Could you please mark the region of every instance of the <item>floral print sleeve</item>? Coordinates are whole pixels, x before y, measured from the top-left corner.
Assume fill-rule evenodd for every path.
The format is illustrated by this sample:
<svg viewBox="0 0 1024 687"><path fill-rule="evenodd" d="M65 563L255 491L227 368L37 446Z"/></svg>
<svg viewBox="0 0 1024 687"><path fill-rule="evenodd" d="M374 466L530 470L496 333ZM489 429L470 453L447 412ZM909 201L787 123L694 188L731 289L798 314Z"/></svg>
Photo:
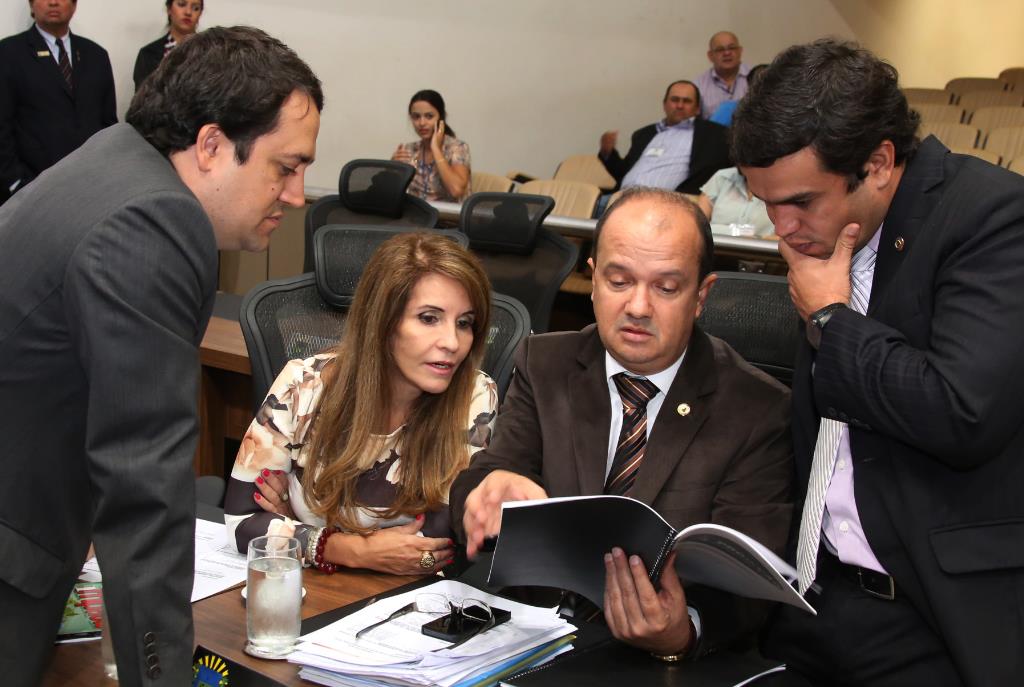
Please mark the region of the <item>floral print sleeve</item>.
<svg viewBox="0 0 1024 687"><path fill-rule="evenodd" d="M305 442L323 392L321 371L333 358L333 354L322 354L306 360L291 360L275 381L243 439L231 473L225 499L225 518L229 539L233 538L239 551L245 553L250 539L272 532L281 516L264 511L252 498L257 489L254 482L263 469L280 470L288 475L290 502L298 520L305 524L323 526L323 521L309 511L303 497L301 475L306 463ZM357 498L364 507L360 508L360 519L365 526L389 527L411 521L407 516L385 521L378 517L375 508L386 507L395 496L395 484L400 474L400 429L385 437L378 455L366 457L367 468L356 483ZM467 450L471 455L489 444L497 408L497 388L495 382L483 372L478 372L467 418ZM448 509L444 508L435 513L429 513L423 531L426 536L449 536Z"/></svg>
<svg viewBox="0 0 1024 687"><path fill-rule="evenodd" d="M225 499L225 517L229 538L234 540L240 552L244 552L252 538L266 534L271 521L281 517L265 511L254 501L255 479L263 469L279 470L289 475L290 495L302 487L295 469L303 467L304 455L301 451L323 390L321 375L323 369L333 358L333 354L322 354L305 360L293 360L288 363L275 381L242 440L228 483Z"/></svg>
<svg viewBox="0 0 1024 687"><path fill-rule="evenodd" d="M494 421L498 404L496 383L487 375L481 371L477 376L473 397L470 405L468 437L467 441L471 456L489 445L493 430Z"/></svg>

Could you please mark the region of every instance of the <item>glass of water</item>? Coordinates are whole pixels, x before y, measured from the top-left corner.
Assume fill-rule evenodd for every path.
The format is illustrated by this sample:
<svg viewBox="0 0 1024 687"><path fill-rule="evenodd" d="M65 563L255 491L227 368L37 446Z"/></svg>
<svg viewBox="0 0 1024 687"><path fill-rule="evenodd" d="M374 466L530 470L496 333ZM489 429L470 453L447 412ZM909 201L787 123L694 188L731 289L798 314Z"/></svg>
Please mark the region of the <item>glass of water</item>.
<svg viewBox="0 0 1024 687"><path fill-rule="evenodd" d="M255 538L249 543L248 554L246 606L247 634L246 653L261 658L283 658L294 649L300 632L302 579L300 556L300 545L297 539L283 536L264 536Z"/></svg>

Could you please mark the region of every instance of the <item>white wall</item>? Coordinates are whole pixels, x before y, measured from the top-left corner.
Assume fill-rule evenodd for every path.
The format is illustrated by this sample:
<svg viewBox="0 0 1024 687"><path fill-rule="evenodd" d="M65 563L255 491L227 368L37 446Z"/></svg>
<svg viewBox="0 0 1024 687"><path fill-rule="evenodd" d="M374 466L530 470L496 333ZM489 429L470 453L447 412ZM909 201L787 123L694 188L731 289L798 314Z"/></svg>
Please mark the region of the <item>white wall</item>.
<svg viewBox="0 0 1024 687"><path fill-rule="evenodd" d="M1005 67L1024 66L1024 41L1020 38L1024 23L1024 3L1019 0L977 0L970 2L958 0L833 0L835 7L864 45L897 67L903 84L907 86L942 88L952 78L966 76L996 77Z"/></svg>
<svg viewBox="0 0 1024 687"><path fill-rule="evenodd" d="M679 78L691 78L708 66L705 54L710 33L727 27L742 39L747 63L767 62L780 48L824 35L853 38L852 28L828 0L504 0L382 0L375 2L333 0L208 0L200 26L247 24L261 27L293 47L323 80L327 102L319 142L318 161L307 175L307 186L335 188L341 164L356 157L389 158L398 142L414 138L405 114L409 96L420 88L433 88L445 95L451 124L471 146L474 169L502 174L513 168L548 177L567 155L596 151L599 134L606 129L620 129L620 145L628 145L629 132L662 116L660 102L666 83ZM137 49L162 33L165 22L162 0L80 0L71 29L102 44L111 54L117 84L119 112L125 111L133 91L131 73ZM30 25L27 0L6 0L0 10L0 36L22 31Z"/></svg>

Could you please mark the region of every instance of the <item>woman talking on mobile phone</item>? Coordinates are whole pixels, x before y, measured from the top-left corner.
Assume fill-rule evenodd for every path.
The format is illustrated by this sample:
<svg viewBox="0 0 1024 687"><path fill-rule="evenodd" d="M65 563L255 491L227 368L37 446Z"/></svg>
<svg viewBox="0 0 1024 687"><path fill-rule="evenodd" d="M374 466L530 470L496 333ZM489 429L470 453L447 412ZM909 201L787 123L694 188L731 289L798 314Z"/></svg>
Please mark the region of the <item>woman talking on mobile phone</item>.
<svg viewBox="0 0 1024 687"><path fill-rule="evenodd" d="M413 142L400 144L393 155L392 160L408 163L416 168L416 174L408 189L408 193L427 200L458 202L470 194L470 152L468 144L456 138L454 130L448 126L444 100L438 92L429 89L416 92L409 101L408 112L411 123L419 139Z"/></svg>

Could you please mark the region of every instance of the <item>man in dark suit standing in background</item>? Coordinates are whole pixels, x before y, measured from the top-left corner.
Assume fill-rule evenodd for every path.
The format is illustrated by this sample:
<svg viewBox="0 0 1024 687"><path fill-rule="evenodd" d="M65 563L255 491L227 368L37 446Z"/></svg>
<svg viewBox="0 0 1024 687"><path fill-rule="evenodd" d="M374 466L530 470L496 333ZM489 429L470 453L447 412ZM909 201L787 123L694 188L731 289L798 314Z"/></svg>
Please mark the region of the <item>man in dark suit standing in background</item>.
<svg viewBox="0 0 1024 687"><path fill-rule="evenodd" d="M632 135L630 148L625 157L621 157L616 149L617 131L606 132L602 135L598 157L622 189L634 186L649 186L699 196L701 188L717 170L731 166L726 128L701 118L701 93L691 81L680 80L668 85L663 100L665 120L637 129Z"/></svg>
<svg viewBox="0 0 1024 687"><path fill-rule="evenodd" d="M766 633L766 651L820 685L1024 685L1024 415L1020 401L1024 372L1020 343L1024 330L1024 179L973 157L952 154L934 137L917 142L918 114L909 109L893 68L856 45L821 41L784 50L753 84L733 119L733 154L752 192L765 202L789 268L790 292L807 330L793 379L794 443L802 517L790 536L801 586L817 617L781 609Z"/></svg>
<svg viewBox="0 0 1024 687"><path fill-rule="evenodd" d="M0 41L0 201L24 186L46 169L77 148L95 133L117 122L115 91L111 65L106 51L94 42L71 33L69 25L76 8L76 0L28 0L35 24L26 31Z"/></svg>
<svg viewBox="0 0 1024 687"><path fill-rule="evenodd" d="M304 173L314 156L323 98L319 80L289 48L255 28L213 28L174 50L135 96L124 123L101 131L0 208L0 421L0 468L6 476L0 487L0 671L5 685L36 685L45 666L69 591L93 540L104 579L104 592L121 685L191 684L193 544L195 509L193 458L197 440L198 348L210 315L216 290L217 250L264 250L286 206L303 207Z"/></svg>
<svg viewBox="0 0 1024 687"><path fill-rule="evenodd" d="M660 189L627 189L600 220L595 235L593 299L596 323L580 331L529 336L517 354L517 372L500 410L493 441L455 481L451 489L452 522L473 556L484 538L498 534L503 501L606 493L630 496L653 507L676 529L706 521L736 528L781 553L790 521L792 465L787 388L745 362L724 342L704 334L694 323L717 276L711 273L712 239L707 219L684 196ZM669 559L660 592L653 587L639 558L616 548L606 562L605 616L615 637L666 660L701 655L750 634L762 617L755 602L694 585L683 591Z"/></svg>

